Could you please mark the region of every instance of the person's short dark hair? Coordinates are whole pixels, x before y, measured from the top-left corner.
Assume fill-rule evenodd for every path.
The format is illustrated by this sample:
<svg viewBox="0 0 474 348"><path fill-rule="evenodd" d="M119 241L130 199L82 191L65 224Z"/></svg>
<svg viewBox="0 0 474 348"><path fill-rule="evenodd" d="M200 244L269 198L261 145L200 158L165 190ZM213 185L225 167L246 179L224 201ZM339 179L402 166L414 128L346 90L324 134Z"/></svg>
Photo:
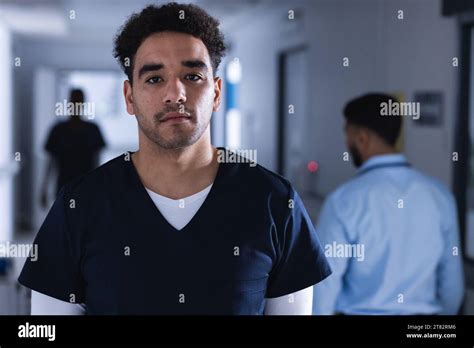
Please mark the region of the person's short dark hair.
<svg viewBox="0 0 474 348"><path fill-rule="evenodd" d="M134 61L135 55L139 47L146 38L155 33L169 31L189 34L202 40L209 53L213 71L215 75L225 51L224 37L219 28L219 21L211 16L198 6L190 4L179 4L172 2L159 7L152 5L146 7L139 13L134 13L121 28L115 39L114 57L117 59L128 78L131 83L132 81Z"/></svg>
<svg viewBox="0 0 474 348"><path fill-rule="evenodd" d="M76 88L71 90L70 91L69 98L69 102L76 103L84 103L84 101L85 99L83 90Z"/></svg>
<svg viewBox="0 0 474 348"><path fill-rule="evenodd" d="M385 116L381 114L382 103L398 102L393 96L385 94L375 93L369 93L351 100L345 105L343 112L347 123L368 128L376 133L390 145L395 145L400 133L402 121L400 116Z"/></svg>

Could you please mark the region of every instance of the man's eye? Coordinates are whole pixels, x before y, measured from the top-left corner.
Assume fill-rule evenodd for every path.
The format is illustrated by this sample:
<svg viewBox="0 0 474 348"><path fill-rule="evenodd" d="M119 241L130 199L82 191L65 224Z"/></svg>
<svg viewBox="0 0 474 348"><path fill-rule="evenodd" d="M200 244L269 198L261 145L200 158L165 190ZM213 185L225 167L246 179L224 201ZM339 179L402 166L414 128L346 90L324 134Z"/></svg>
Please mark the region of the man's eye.
<svg viewBox="0 0 474 348"><path fill-rule="evenodd" d="M150 84L156 84L156 83L161 81L161 77L152 77L146 80L146 82Z"/></svg>
<svg viewBox="0 0 474 348"><path fill-rule="evenodd" d="M197 81L202 80L202 77L198 75L194 74L189 74L184 77L188 80L193 81Z"/></svg>

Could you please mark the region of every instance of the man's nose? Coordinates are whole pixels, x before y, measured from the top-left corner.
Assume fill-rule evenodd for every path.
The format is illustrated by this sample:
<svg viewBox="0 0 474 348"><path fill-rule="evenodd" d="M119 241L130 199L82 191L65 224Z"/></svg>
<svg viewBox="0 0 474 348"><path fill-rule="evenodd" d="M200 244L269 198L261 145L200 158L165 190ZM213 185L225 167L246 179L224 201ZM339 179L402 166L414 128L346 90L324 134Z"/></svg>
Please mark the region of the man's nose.
<svg viewBox="0 0 474 348"><path fill-rule="evenodd" d="M177 103L181 104L186 102L186 97L185 88L182 82L178 79L174 80L171 80L167 82L165 93L163 97L163 102L166 104L172 104Z"/></svg>

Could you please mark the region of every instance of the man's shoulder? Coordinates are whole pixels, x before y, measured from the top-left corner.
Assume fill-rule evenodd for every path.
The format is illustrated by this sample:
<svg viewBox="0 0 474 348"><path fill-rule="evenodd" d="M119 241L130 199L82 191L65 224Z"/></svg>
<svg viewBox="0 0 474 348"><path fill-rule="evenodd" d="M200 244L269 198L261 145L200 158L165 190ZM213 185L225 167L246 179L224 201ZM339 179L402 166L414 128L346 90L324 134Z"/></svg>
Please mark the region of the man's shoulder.
<svg viewBox="0 0 474 348"><path fill-rule="evenodd" d="M351 178L331 192L327 199L333 202L338 203L346 202L348 198L355 199L358 197L362 198L367 197L370 192L379 192L387 189L387 184L390 182L385 175L381 176L378 172L374 171L368 175L357 175ZM410 183L411 187L415 187L431 194L439 202L446 202L451 203L453 196L445 184L439 180L420 171L412 167L408 167L403 169L404 176L397 179Z"/></svg>
<svg viewBox="0 0 474 348"><path fill-rule="evenodd" d="M242 189L247 189L254 193L260 193L266 196L271 195L277 198L287 199L295 194L292 186L288 179L281 175L255 162L245 162L245 159L240 162L238 161L227 163L230 167L231 176Z"/></svg>
<svg viewBox="0 0 474 348"><path fill-rule="evenodd" d="M68 121L60 120L53 124L51 128L51 132L55 131L55 132L63 130L66 126L66 122Z"/></svg>
<svg viewBox="0 0 474 348"><path fill-rule="evenodd" d="M88 130L93 131L99 130L100 132L100 129L98 125L94 122L88 121L81 121L84 122L84 125Z"/></svg>
<svg viewBox="0 0 474 348"><path fill-rule="evenodd" d="M448 206L455 205L455 200L454 196L447 186L440 180L436 178L421 172L415 169L411 170L416 174L421 185L423 185L431 192L438 203L444 205L442 209L446 209Z"/></svg>
<svg viewBox="0 0 474 348"><path fill-rule="evenodd" d="M261 165L257 165L258 175L262 183L265 187L273 192L277 192L286 196L292 193L293 188L289 180L283 176L279 174L268 169Z"/></svg>

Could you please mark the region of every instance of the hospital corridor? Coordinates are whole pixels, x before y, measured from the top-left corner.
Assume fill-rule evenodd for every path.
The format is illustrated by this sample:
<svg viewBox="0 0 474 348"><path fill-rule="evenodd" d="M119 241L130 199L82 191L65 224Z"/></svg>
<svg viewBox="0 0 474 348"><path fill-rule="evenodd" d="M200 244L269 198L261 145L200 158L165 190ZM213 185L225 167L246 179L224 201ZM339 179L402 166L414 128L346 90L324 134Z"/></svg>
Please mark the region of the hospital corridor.
<svg viewBox="0 0 474 348"><path fill-rule="evenodd" d="M178 3L144 0L0 0L0 315L213 315L364 315L397 316L441 315L474 316L474 2L433 0L191 0Z"/></svg>

